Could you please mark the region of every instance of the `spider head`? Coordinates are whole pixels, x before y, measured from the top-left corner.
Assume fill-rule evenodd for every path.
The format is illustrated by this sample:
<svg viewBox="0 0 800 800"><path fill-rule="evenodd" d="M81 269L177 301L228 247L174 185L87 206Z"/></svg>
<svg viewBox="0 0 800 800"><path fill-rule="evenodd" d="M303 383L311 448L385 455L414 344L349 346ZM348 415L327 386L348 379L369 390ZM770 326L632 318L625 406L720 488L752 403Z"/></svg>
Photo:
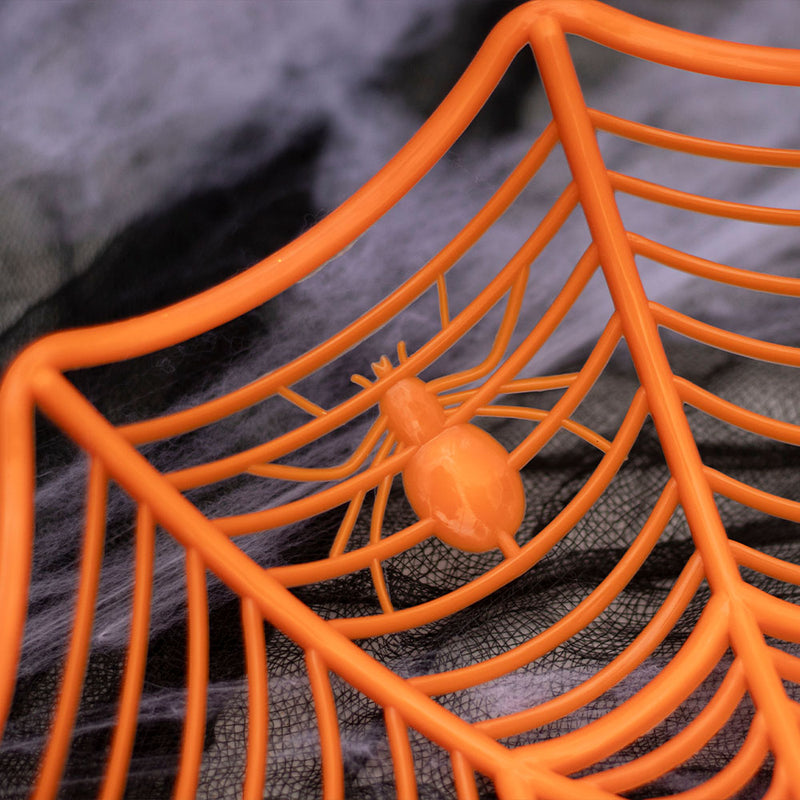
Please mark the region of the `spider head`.
<svg viewBox="0 0 800 800"><path fill-rule="evenodd" d="M422 380L416 377L402 379L387 389L379 402L380 411L386 417L388 427L398 441L406 445L419 446L433 438L444 428L445 418L444 412L435 395ZM378 362L371 364L377 381L390 374L394 368L389 358L384 354ZM408 358L405 343L399 340L397 348L399 361L402 365ZM366 389L373 385L362 375L352 375L351 380Z"/></svg>
<svg viewBox="0 0 800 800"><path fill-rule="evenodd" d="M436 436L444 428L445 418L444 412L436 397L422 380L416 377L402 379L386 390L379 404L381 412L387 419L388 427L399 441L407 445L420 446Z"/></svg>

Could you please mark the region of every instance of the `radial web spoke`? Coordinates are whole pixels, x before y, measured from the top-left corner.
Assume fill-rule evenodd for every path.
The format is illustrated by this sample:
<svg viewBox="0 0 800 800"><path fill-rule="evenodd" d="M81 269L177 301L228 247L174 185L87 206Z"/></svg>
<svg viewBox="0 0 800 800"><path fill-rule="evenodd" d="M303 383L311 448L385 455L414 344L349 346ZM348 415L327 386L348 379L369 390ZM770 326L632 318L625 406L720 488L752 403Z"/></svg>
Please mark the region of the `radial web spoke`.
<svg viewBox="0 0 800 800"><path fill-rule="evenodd" d="M186 714L184 724L179 768L175 791L175 800L189 800L196 796L205 732L208 677L209 635L208 603L205 570L205 566L198 551L189 548L186 553L188 612L187 681Z"/></svg>
<svg viewBox="0 0 800 800"><path fill-rule="evenodd" d="M474 771L465 756L456 750L451 753L451 759L454 783L458 800L478 800L479 797L475 780Z"/></svg>
<svg viewBox="0 0 800 800"><path fill-rule="evenodd" d="M322 757L323 800L338 800L344 796L344 780L341 745L336 707L328 668L317 651L306 650L306 664L316 712Z"/></svg>
<svg viewBox="0 0 800 800"><path fill-rule="evenodd" d="M243 789L243 800L259 800L263 797L266 778L267 743L268 735L268 696L266 646L263 626L264 622L255 602L250 598L243 598L241 602L241 612L245 649L245 659L248 687L247 726L247 757L245 777Z"/></svg>
<svg viewBox="0 0 800 800"><path fill-rule="evenodd" d="M155 543L155 526L149 507L140 504L137 511L136 532L136 558L132 621L117 718L108 759L105 779L100 797L104 800L120 797L124 789L133 747L145 672L150 624Z"/></svg>
<svg viewBox="0 0 800 800"><path fill-rule="evenodd" d="M398 800L417 800L418 794L416 776L413 757L406 724L397 710L388 706L384 711L384 717L393 765L394 765L395 783Z"/></svg>
<svg viewBox="0 0 800 800"><path fill-rule="evenodd" d="M81 697L91 637L105 538L108 479L105 467L98 459L92 459L87 491L86 529L84 535L78 591L69 648L48 741L37 776L36 791L42 791L41 787L58 785L64 768Z"/></svg>

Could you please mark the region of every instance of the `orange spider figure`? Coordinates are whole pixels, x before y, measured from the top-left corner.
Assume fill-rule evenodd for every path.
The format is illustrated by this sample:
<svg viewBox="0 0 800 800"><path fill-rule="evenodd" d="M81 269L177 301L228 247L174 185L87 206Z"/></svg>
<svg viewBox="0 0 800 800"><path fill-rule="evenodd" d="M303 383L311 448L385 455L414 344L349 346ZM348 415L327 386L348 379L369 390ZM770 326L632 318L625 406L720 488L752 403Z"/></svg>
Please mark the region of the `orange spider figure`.
<svg viewBox="0 0 800 800"><path fill-rule="evenodd" d="M430 518L435 521L434 533L444 542L469 552L480 552L499 547L507 557L519 550L513 536L523 520L526 502L520 473L509 462L509 454L495 438L474 424L464 423L447 426L444 410L433 393L420 378L412 377L402 379L388 388L379 403L380 412L386 419L390 433L403 445L417 448L403 472L403 485L410 504L420 519ZM379 362L372 365L377 379L393 371L389 359L384 355ZM353 380L361 385L370 385L362 376L353 376ZM405 351L401 342L397 350L404 361Z"/></svg>

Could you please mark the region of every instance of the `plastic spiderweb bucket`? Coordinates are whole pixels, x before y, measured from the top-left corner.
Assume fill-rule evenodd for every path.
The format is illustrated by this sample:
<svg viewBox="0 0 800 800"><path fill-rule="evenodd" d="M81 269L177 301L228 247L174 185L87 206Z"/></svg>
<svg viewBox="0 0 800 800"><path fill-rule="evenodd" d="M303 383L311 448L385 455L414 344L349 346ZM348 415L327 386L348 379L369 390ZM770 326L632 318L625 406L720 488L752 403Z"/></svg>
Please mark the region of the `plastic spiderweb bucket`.
<svg viewBox="0 0 800 800"><path fill-rule="evenodd" d="M213 797L437 797L572 800L670 795L719 800L745 791L774 798L800 797L798 552L792 543L800 508L791 447L800 444L800 426L780 416L764 396L764 375L800 365L800 350L727 330L651 299L642 264L751 295L799 296L800 280L728 265L684 252L626 227L624 205L631 197L674 212L781 226L800 224L800 212L701 196L610 170L601 145L622 136L643 148L760 167L800 167L800 152L693 137L635 122L586 106L565 33L640 59L729 81L784 85L800 84L800 52L726 43L653 25L593 2L537 1L519 8L496 27L458 84L406 147L354 196L292 243L247 272L167 310L105 326L50 335L21 353L3 380L1 400L0 711L6 738L1 757L6 778L26 776L34 797L63 795ZM520 50L532 48L553 118L520 161L440 249L342 327L231 389L177 409L116 420L91 404L75 376L196 340L294 291L323 264L334 294L340 264L455 144ZM81 535L62 545L78 564L70 594L44 610L70 622L46 677L25 666L26 619L39 601L29 595L39 532L34 429L44 421L85 455L72 463ZM514 251L485 265L480 289L465 298L458 271L557 158L564 160L563 181ZM577 315L599 323L574 370L555 374L537 368L549 344ZM745 363L734 382L701 382L722 350ZM159 656L164 613L186 631L172 663ZM566 231L578 248L572 263L553 263L547 246ZM228 450L194 458L214 426L227 432ZM125 626L103 627L108 603L125 610ZM603 286L607 304L582 305L588 284ZM169 687L157 668L177 665L185 685ZM756 484L753 468L770 457L772 482ZM255 508L236 505L256 484L264 500ZM229 653L239 668L219 671L220 653ZM35 697L48 713L32 723ZM221 707L216 687L229 688Z"/></svg>

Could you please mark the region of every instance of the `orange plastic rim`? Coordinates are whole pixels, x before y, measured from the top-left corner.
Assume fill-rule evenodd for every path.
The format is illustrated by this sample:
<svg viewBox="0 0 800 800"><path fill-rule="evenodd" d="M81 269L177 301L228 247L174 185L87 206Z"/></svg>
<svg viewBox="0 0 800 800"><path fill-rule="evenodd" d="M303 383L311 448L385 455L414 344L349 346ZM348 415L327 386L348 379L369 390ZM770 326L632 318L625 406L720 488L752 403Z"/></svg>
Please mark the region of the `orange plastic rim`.
<svg viewBox="0 0 800 800"><path fill-rule="evenodd" d="M267 620L303 647L318 717L325 798L343 797L344 779L330 673L336 673L383 707L399 798L416 798L416 779L408 729L415 729L450 753L457 797L476 798L475 772L489 777L502 800L600 800L641 786L689 759L719 730L746 692L752 699L756 714L738 755L715 776L684 796L714 800L734 794L772 753L776 765L769 797L800 798L800 734L797 709L782 681L800 681L800 660L775 647L764 637L799 641L800 609L744 582L741 565L800 586L800 568L728 540L713 496L723 495L769 514L800 522L800 504L750 487L703 465L684 412L685 404L769 439L800 445L800 428L740 408L673 374L658 331L663 327L718 348L783 365L800 366L800 350L744 337L704 324L649 300L634 261L637 254L714 281L794 297L800 296L800 280L748 271L690 256L624 229L614 194L629 193L697 212L781 225L799 225L800 211L758 207L692 195L608 171L597 144L596 130L696 155L771 166L800 167L800 152L698 139L618 118L586 106L564 35L573 33L635 57L736 81L800 85L800 52L718 41L649 23L590 0L535 0L516 9L497 25L457 85L415 136L374 178L316 226L248 271L163 311L95 328L55 333L27 347L6 372L0 396L0 725L9 714L26 615L35 507L33 412L39 409L90 455L81 577L72 636L50 734L34 790L35 798L55 797L66 760L86 666L103 544L107 484L112 478L137 502L136 581L129 652L101 797L120 797L124 791L146 661L155 528L159 524L185 547L189 629L187 711L175 797L192 798L197 789L204 737L209 643L205 572L211 571L240 596L249 692L248 758L241 791L246 798L261 797L269 776L266 762L268 705L263 621ZM554 119L488 203L434 258L375 308L314 349L224 397L175 413L115 428L66 379L64 372L142 355L178 343L246 313L296 283L347 247L418 182L466 129L520 48L532 48ZM512 473L528 462L560 428L568 429L606 452L589 482L540 534L521 548L507 531L485 547L500 547L504 559L479 578L434 601L395 611L383 580L382 563L437 532L433 516L383 538L380 522L391 482L414 458L419 444L397 446L382 414L347 463L310 470L273 463L379 403L390 388L419 374L506 294L506 311L488 357L475 368L429 382L431 392L448 394L445 427L466 426L476 415L519 416L536 424L507 460ZM531 568L586 512L617 472L647 415L655 424L671 475L633 545L605 581L550 629L496 657L461 669L404 680L372 659L352 640L423 625L462 609ZM626 585L679 505L684 509L696 548L665 602L634 642L585 683L526 711L469 724L431 699L497 678L545 654L590 623ZM444 273L514 200L559 142L566 156L573 179L522 248L464 311L450 319ZM363 390L333 408L322 409L291 387L366 337L431 286L440 294L441 330L427 344L372 380L357 379ZM292 431L236 455L163 475L147 462L135 445L196 429L278 393L304 410L311 420ZM606 716L560 737L513 749L497 741L568 714L615 685L662 641L704 579L712 594L693 633L663 672ZM616 309L582 370L571 375L520 377L520 371L551 334L599 266ZM548 311L509 356L505 354L534 260L577 204L584 213L593 240ZM349 506L328 559L264 571L233 543L230 537L288 524L345 503ZM288 480L327 480L333 484L299 501L209 521L181 491L243 472ZM621 338L630 350L641 384L613 441L608 441L570 419ZM591 767L640 737L674 710L731 649L734 663L713 699L679 735L643 756L605 771ZM383 613L325 622L286 589L369 568ZM491 405L498 394L565 388L552 411ZM348 552L348 540L367 491L376 489L371 543ZM480 388L452 392L476 380Z"/></svg>

